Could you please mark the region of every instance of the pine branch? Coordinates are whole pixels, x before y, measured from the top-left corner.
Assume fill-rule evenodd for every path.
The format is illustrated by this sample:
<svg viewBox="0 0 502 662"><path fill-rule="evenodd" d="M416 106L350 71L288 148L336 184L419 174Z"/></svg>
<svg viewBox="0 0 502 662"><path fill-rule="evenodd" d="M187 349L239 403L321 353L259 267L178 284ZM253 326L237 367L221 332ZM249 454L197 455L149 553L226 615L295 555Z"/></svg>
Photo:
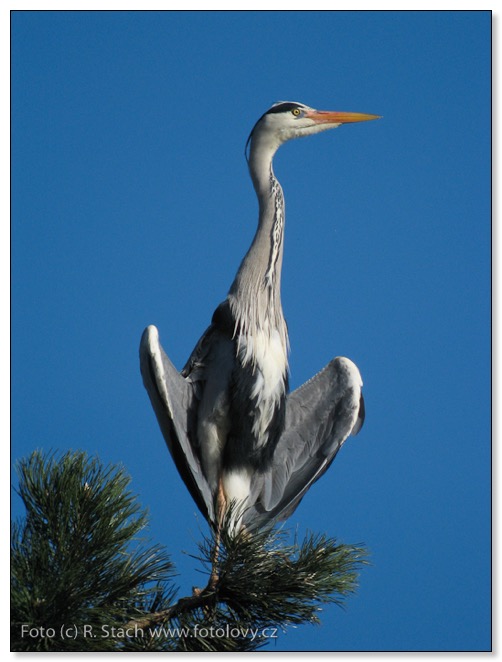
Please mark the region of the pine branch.
<svg viewBox="0 0 502 662"><path fill-rule="evenodd" d="M106 468L82 453L67 453L60 458L36 453L19 464L20 485L19 492L26 508L26 521L12 525L12 650L38 651L253 651L265 645L270 637L292 625L319 622L319 611L328 603L342 604L347 596L355 591L360 567L366 563L364 547L340 544L325 536L309 534L300 544L286 544L285 532L270 530L250 534L244 531L233 537L228 534L228 524L234 516L231 508L220 535L213 532L202 540L197 558L207 576L207 586L175 601L176 590L172 583L173 568L165 551L159 546L146 547L137 540L146 525L146 516L128 490L129 479L120 468Z"/></svg>
<svg viewBox="0 0 502 662"><path fill-rule="evenodd" d="M256 623L275 624L281 627L307 622L314 623L318 622L317 614L323 604L332 603L342 605L348 595L355 592L360 568L365 564L366 551L363 547L340 544L324 535L307 535L301 544L285 544L286 531L266 530L248 536L245 531L233 538L224 532L220 561L218 590L220 597L236 615L242 615ZM211 546L207 540L201 550L206 561L210 558Z"/></svg>
<svg viewBox="0 0 502 662"><path fill-rule="evenodd" d="M363 547L340 544L324 536L307 535L301 545L284 545L286 534L272 530L249 534L244 531L235 537L228 535L225 525L220 539L214 532L202 542L198 559L210 579L203 590L196 589L193 595L181 599L166 610L150 614L141 620L131 621L130 625L138 625L143 628L177 624L187 633L178 642L178 650L234 650L237 644L240 650L253 650L266 643L265 632L284 630L288 625L306 623L319 623L319 613L323 604L332 603L342 605L345 598L356 590L358 573L365 560L366 552ZM221 637L214 641L202 641L201 632L227 632L230 626L234 631L233 642ZM218 545L217 582L213 585L215 549ZM233 520L231 511L227 516L227 522ZM251 641L249 632L256 634Z"/></svg>
<svg viewBox="0 0 502 662"><path fill-rule="evenodd" d="M174 604L166 609L150 613L145 616L131 620L127 625L128 628L132 628L145 629L153 627L171 620L180 618L185 612L192 612L197 609L203 609L214 604L215 593L206 588L203 591L195 590L194 595L181 598Z"/></svg>
<svg viewBox="0 0 502 662"><path fill-rule="evenodd" d="M159 546L142 547L136 537L146 526L146 517L127 488L129 479L122 470L113 467L105 468L96 460L91 460L83 453L66 453L61 459L36 452L18 465L20 480L19 493L26 508L25 523L13 525L12 542L12 641L14 650L80 650L85 643L85 650L115 650L117 642L108 637L85 636L86 632L101 633L103 627L127 622L132 616L140 615L155 602L164 608L168 597L162 584L172 577L173 567L165 551ZM69 635L62 641L61 632L68 626L75 627L74 638ZM40 636L30 637L26 630L27 625L39 631ZM48 630L55 633L54 637L41 635Z"/></svg>

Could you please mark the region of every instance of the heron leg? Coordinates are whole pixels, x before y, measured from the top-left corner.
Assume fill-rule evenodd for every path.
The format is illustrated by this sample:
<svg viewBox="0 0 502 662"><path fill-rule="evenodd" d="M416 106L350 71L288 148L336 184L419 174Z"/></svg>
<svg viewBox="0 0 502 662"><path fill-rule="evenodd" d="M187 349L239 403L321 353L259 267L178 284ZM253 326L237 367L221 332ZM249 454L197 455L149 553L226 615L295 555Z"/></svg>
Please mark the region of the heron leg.
<svg viewBox="0 0 502 662"><path fill-rule="evenodd" d="M217 565L219 557L221 541L221 532L224 520L226 508L226 499L221 481L220 479L217 494L216 501L217 523L217 527L215 535L215 544L212 562L212 570L208 586L210 589L214 589L219 578Z"/></svg>

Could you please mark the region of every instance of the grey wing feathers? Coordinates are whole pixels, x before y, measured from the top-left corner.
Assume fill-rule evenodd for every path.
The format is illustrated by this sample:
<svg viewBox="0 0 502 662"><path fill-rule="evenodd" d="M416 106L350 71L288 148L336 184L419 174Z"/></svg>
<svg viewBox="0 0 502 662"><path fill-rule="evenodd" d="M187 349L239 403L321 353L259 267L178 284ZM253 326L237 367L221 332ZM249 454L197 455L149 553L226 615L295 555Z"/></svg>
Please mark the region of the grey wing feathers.
<svg viewBox="0 0 502 662"><path fill-rule="evenodd" d="M254 494L254 505L244 514L244 523L252 528L288 518L298 505L309 488L328 468L347 437L360 431L364 418L364 406L361 393L362 381L357 367L348 359L339 357L334 359L319 373L301 387L289 395L286 401L286 411L285 428L278 443L270 469L265 473L256 488L259 492Z"/></svg>
<svg viewBox="0 0 502 662"><path fill-rule="evenodd" d="M194 383L198 382L202 377L200 370L204 368L204 363L207 352L207 347L211 340L215 331L213 325L210 325L206 330L197 343L180 374L184 377L190 377L190 381Z"/></svg>
<svg viewBox="0 0 502 662"><path fill-rule="evenodd" d="M188 489L202 513L207 519L214 520L213 500L210 489L201 467L200 462L190 440L194 423L195 394L193 384L177 371L163 350L159 342L158 332L155 326L149 326L143 334L140 346L140 362L142 377L167 445L179 472Z"/></svg>

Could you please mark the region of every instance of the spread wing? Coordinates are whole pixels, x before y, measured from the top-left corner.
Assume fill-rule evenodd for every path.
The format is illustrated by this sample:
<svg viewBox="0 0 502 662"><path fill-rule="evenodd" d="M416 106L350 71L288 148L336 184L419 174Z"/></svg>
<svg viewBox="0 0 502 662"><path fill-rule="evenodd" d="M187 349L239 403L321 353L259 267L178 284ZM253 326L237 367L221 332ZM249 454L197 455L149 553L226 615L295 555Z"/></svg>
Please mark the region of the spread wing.
<svg viewBox="0 0 502 662"><path fill-rule="evenodd" d="M325 473L348 436L356 433L361 429L364 419L364 403L361 391L362 381L357 367L348 359L339 357L332 360L320 373L289 395L286 401L285 428L278 443L269 469L256 483L250 506L244 514L243 523L251 529L288 518L294 511L309 488Z"/></svg>
<svg viewBox="0 0 502 662"><path fill-rule="evenodd" d="M143 333L140 346L140 364L143 380L165 440L180 475L198 507L207 519L214 520L213 500L210 489L201 467L197 452L190 439L195 439L196 411L197 404L194 384L178 372L160 345L157 328L149 325ZM194 355L191 361L195 362L196 357Z"/></svg>

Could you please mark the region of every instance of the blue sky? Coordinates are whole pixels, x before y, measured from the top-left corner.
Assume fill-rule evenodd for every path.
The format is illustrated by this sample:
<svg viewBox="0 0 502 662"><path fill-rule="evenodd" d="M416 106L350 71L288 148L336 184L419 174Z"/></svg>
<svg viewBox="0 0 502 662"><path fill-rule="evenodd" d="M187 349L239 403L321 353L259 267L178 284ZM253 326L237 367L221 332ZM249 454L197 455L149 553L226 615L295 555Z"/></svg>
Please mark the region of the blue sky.
<svg viewBox="0 0 502 662"><path fill-rule="evenodd" d="M12 14L12 460L36 449L83 449L109 463L121 463L132 476L132 488L151 515L151 538L166 545L178 567L183 592L202 580L190 555L206 526L173 467L140 378L138 342L146 324L157 324L166 351L180 369L227 291L256 227L257 205L244 158L244 143L256 119L276 100L297 100L318 108L380 114L384 118L286 144L277 155L274 168L285 192L287 216L282 297L291 339L291 387L296 388L338 354L356 361L363 376L367 415L363 431L345 445L327 474L313 487L289 522L291 530L322 532L348 543L366 543L373 564L362 572L358 593L344 609L326 608L321 626L292 629L268 646L272 650L487 650L490 646L490 457L490 75L490 12L30 12ZM18 498L12 497L13 516L23 513Z"/></svg>

